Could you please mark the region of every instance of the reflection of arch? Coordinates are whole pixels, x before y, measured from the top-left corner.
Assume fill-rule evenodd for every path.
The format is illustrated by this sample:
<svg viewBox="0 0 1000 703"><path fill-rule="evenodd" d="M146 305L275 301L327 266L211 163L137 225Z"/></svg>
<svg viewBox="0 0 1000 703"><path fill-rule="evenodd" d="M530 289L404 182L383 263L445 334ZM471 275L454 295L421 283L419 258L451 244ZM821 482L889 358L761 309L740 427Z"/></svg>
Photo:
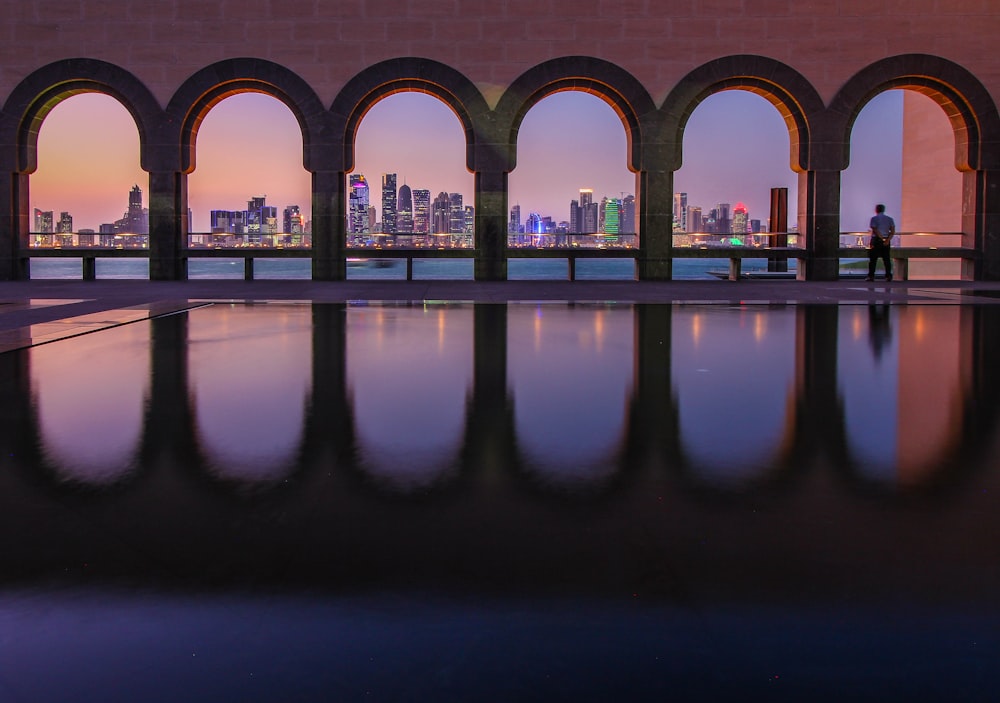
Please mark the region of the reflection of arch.
<svg viewBox="0 0 1000 703"><path fill-rule="evenodd" d="M166 112L166 125L180 132L168 136L168 143L177 142L180 146L180 172L191 173L195 168L197 132L201 123L212 107L227 97L246 92L258 92L274 97L286 105L296 118L302 132L304 169L317 171L329 155L322 152L326 136L328 117L319 99L311 87L298 75L278 64L259 59L239 58L218 62L195 73L179 88L172 98Z"/></svg>
<svg viewBox="0 0 1000 703"><path fill-rule="evenodd" d="M116 99L133 117L139 134L141 167L145 170L151 170L150 144L162 121L162 110L151 92L131 73L110 63L91 59L69 59L49 64L33 72L17 85L4 104L2 113L5 117L0 128L0 144L15 145L15 172L30 174L37 169L37 138L44 119L54 107L64 100L77 94L88 92L102 93Z"/></svg>
<svg viewBox="0 0 1000 703"><path fill-rule="evenodd" d="M1000 117L991 96L978 79L962 67L945 59L927 55L909 54L886 58L867 66L848 80L832 100L829 110L833 121L831 134L842 141L840 148L841 168L846 168L849 158L850 138L855 119L868 102L877 94L890 89L911 89L928 96L942 108L952 124L956 139L955 164L960 171L1000 168L1000 158L996 146L1000 141Z"/></svg>
<svg viewBox="0 0 1000 703"><path fill-rule="evenodd" d="M614 110L621 120L626 133L628 148L627 166L630 170L637 171L641 168L643 144L641 123L645 116L655 113L655 106L647 91L631 74L614 64L603 60L589 57L574 56L555 59L540 64L521 74L503 94L495 111L500 117L498 135L506 138L508 149L508 170L513 170L516 164L517 133L527 112L542 99L557 92L576 91L592 94L604 101Z"/></svg>
<svg viewBox="0 0 1000 703"><path fill-rule="evenodd" d="M775 106L787 126L790 140L790 167L797 172L808 170L810 166L812 143L815 135L813 124L825 113L822 100L812 85L799 73L787 65L766 57L749 55L739 55L720 58L698 67L685 76L666 98L662 110L665 114L664 138L676 145L676 162L670 166L674 170L680 168L684 129L690 116L701 102L713 94L726 90L746 90L762 97Z"/></svg>
<svg viewBox="0 0 1000 703"><path fill-rule="evenodd" d="M335 99L331 108L331 115L334 122L333 134L342 139L343 159L340 170L351 171L354 167L354 146L357 130L366 113L378 102L384 98L399 92L421 92L434 96L446 104L455 114L462 126L466 139L467 169L475 172L477 133L483 129L485 115L490 112L484 98L474 84L458 71L434 60L417 58L395 58L373 65L358 74L344 86Z"/></svg>

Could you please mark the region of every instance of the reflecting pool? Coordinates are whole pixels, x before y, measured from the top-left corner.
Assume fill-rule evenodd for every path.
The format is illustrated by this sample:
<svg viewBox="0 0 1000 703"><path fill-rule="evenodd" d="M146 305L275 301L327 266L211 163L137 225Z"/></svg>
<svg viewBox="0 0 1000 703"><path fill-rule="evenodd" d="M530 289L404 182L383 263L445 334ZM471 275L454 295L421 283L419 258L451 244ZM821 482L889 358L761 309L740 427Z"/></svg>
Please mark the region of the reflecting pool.
<svg viewBox="0 0 1000 703"><path fill-rule="evenodd" d="M0 355L0 526L0 700L711 700L765 696L772 700L994 700L1000 691L1000 363L1000 308L984 305L869 305L371 304L217 303Z"/></svg>

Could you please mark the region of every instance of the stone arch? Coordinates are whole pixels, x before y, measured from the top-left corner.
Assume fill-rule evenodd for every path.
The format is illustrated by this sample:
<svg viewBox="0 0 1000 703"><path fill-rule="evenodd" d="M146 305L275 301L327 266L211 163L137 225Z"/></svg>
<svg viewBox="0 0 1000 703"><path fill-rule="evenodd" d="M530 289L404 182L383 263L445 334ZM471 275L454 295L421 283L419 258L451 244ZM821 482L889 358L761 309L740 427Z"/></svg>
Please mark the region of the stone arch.
<svg viewBox="0 0 1000 703"><path fill-rule="evenodd" d="M89 92L109 95L121 103L134 119L140 137L140 160L142 168L147 171L151 170L151 144L162 120L163 110L147 87L131 73L113 64L93 59L67 59L49 64L31 73L15 87L3 107L3 120L0 129L0 144L7 145L7 153L13 155L15 172L29 174L37 170L37 140L42 123L54 107L64 100L77 94Z"/></svg>
<svg viewBox="0 0 1000 703"><path fill-rule="evenodd" d="M661 109L664 116L663 138L666 143L674 145L674 162L669 165L670 171L681 168L683 135L688 119L700 103L713 94L726 90L746 90L762 97L775 106L787 126L790 140L790 166L793 171L800 172L815 168L814 162L818 157L815 141L816 126L823 120L825 109L819 94L808 80L792 68L776 60L757 55L734 55L716 59L693 70L683 78L667 97Z"/></svg>
<svg viewBox="0 0 1000 703"><path fill-rule="evenodd" d="M521 124L528 111L541 100L557 92L578 91L592 94L607 103L618 115L626 132L628 168L634 172L642 169L643 137L643 125L648 116L655 114L656 108L648 92L636 78L620 67L605 60L582 56L567 56L541 63L521 74L508 88L501 97L496 108L498 136L504 139L507 147L507 171L515 169L517 136Z"/></svg>
<svg viewBox="0 0 1000 703"><path fill-rule="evenodd" d="M301 77L281 65L265 60L249 58L238 58L218 62L198 71L184 82L173 96L166 110L165 128L173 131L163 137L162 144L166 147L176 144L180 147L178 171L190 174L195 168L197 130L211 108L227 97L245 92L258 92L274 97L289 108L300 126L303 142L303 166L308 171L323 170L331 156L327 113L315 92Z"/></svg>
<svg viewBox="0 0 1000 703"><path fill-rule="evenodd" d="M342 161L339 170L352 171L355 164L355 140L358 128L365 115L376 103L393 94L403 92L420 92L436 97L452 110L461 124L466 140L466 166L471 172L476 170L476 150L489 109L483 96L473 83L459 71L433 60L413 57L404 57L386 60L368 67L349 81L337 95L330 110L334 123L333 133L341 139Z"/></svg>
<svg viewBox="0 0 1000 703"><path fill-rule="evenodd" d="M849 162L850 139L855 120L867 103L879 93L893 89L911 89L930 97L944 110L954 129L956 139L955 164L960 171L1000 168L1000 117L989 93L978 79L961 66L945 59L930 55L906 54L887 58L869 65L850 78L831 101L829 111L834 121L832 136L840 141L841 169L846 168Z"/></svg>

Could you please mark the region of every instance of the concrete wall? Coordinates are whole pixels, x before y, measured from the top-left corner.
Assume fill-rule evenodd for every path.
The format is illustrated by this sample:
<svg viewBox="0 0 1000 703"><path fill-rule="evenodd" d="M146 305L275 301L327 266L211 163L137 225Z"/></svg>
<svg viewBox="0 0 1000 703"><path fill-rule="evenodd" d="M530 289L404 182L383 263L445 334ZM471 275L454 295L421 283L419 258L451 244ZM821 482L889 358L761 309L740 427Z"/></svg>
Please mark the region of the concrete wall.
<svg viewBox="0 0 1000 703"><path fill-rule="evenodd" d="M520 73L546 60L569 55L593 56L617 64L637 78L658 104L691 69L719 57L738 54L762 55L782 62L801 72L827 103L849 77L880 58L907 53L933 54L963 66L980 79L997 102L1000 91L1000 56L994 43L1000 34L1000 14L996 0L390 0L187 0L1 0L0 9L0 101L31 71L59 59L86 57L112 62L133 72L165 106L178 86L199 68L230 57L260 57L279 63L304 78L327 106L352 76L381 60L408 56L434 59L455 68L475 83L491 105Z"/></svg>

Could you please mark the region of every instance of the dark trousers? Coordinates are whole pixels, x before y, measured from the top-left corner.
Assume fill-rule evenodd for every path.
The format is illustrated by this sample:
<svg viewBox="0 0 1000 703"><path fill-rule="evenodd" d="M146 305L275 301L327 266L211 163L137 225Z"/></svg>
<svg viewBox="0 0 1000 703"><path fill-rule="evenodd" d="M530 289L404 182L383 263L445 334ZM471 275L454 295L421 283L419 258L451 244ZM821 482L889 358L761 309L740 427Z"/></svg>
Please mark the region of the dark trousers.
<svg viewBox="0 0 1000 703"><path fill-rule="evenodd" d="M886 243L879 237L873 236L871 242L871 246L869 250L869 269L868 273L869 277L874 277L878 259L882 259L886 276L889 281L892 277L892 266L890 254L890 245Z"/></svg>

